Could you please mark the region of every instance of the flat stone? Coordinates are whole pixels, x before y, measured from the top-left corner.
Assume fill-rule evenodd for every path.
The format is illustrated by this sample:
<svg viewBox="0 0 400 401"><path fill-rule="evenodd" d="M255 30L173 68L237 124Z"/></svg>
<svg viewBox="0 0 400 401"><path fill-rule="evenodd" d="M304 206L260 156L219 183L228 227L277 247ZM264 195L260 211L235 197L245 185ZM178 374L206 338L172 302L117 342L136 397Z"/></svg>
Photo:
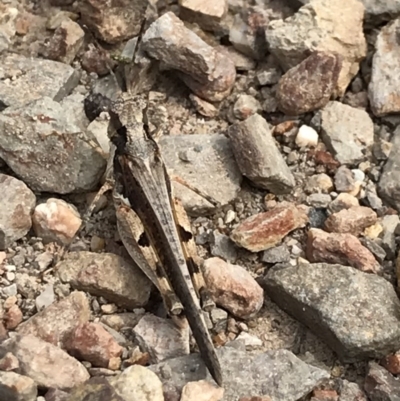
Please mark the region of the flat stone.
<svg viewBox="0 0 400 401"><path fill-rule="evenodd" d="M72 333L69 336L64 345L69 354L80 360L84 360L90 362L93 366L100 367L109 368L110 362L113 358L119 358L122 353L122 348L115 340L112 335L105 330L102 325L96 323L86 322L76 326Z"/></svg>
<svg viewBox="0 0 400 401"><path fill-rule="evenodd" d="M157 19L147 30L143 36L142 42L144 50L152 57L163 62L167 67L180 71L179 76L196 95L209 101L220 101L229 95L235 82L236 74L236 70L233 61L207 44L198 36L192 31L185 27L182 21L171 12L168 12Z"/></svg>
<svg viewBox="0 0 400 401"><path fill-rule="evenodd" d="M346 233L350 233L354 235L358 235L366 228L376 223L377 221L377 214L371 209L367 207L361 206L355 206L347 209L343 209L336 213L331 214L325 222L325 227L329 232Z"/></svg>
<svg viewBox="0 0 400 401"><path fill-rule="evenodd" d="M85 141L81 139L85 129L82 125L83 105L83 96L81 102L68 102L61 104L47 97L43 97L24 106L16 107L9 107L0 114L0 156L17 175L34 190L41 192L66 193L90 190L98 183L105 169L106 162L101 155ZM82 112L77 112L77 108Z"/></svg>
<svg viewBox="0 0 400 401"><path fill-rule="evenodd" d="M329 101L337 85L338 80L342 67L342 61L340 56L334 53L320 52L315 52L299 64L286 72L282 77L279 82L276 95L279 109L287 115L300 115L324 107Z"/></svg>
<svg viewBox="0 0 400 401"><path fill-rule="evenodd" d="M241 266L229 264L218 258L210 258L205 261L203 266L204 272L204 277L209 291L212 298L217 305L227 310L235 316L244 319L252 317L259 311L263 304L264 299L263 290L251 275Z"/></svg>
<svg viewBox="0 0 400 401"><path fill-rule="evenodd" d="M75 289L86 291L93 295L101 296L107 300L123 307L130 309L141 307L147 304L149 298L151 287L151 283L138 267L129 263L123 258L117 255L109 253L100 254L81 251L71 253L62 261L57 266L57 273L62 282L68 283Z"/></svg>
<svg viewBox="0 0 400 401"><path fill-rule="evenodd" d="M308 221L308 217L304 211L289 202L282 202L268 212L257 214L246 219L235 228L231 234L231 239L237 244L253 252L257 252L271 248L280 243L282 239L292 231L305 225Z"/></svg>
<svg viewBox="0 0 400 401"><path fill-rule="evenodd" d="M180 328L170 320L165 319L152 315L145 315L142 318L132 331L142 350L149 353L152 363L157 363L167 359L189 354L189 332L187 324Z"/></svg>
<svg viewBox="0 0 400 401"><path fill-rule="evenodd" d="M40 237L44 243L56 242L67 246L74 238L82 223L79 213L74 206L60 199L50 198L45 202L40 204L36 207L32 217L33 227L36 237Z"/></svg>
<svg viewBox="0 0 400 401"><path fill-rule="evenodd" d="M46 388L54 387L63 390L68 390L81 383L85 382L89 377L87 370L75 359L59 348L51 344L31 335L23 336L18 335L7 340L0 345L0 356L2 356L7 352L11 352L16 356L20 363L17 373L27 376L34 380L39 387Z"/></svg>
<svg viewBox="0 0 400 401"><path fill-rule="evenodd" d="M121 42L139 34L142 22L145 17L145 13L148 5L148 0L139 0L133 2L129 0L113 0L108 3L106 8L102 0L86 0L78 2L78 10L82 18L82 23L88 26L90 30L94 33L97 38L111 44Z"/></svg>
<svg viewBox="0 0 400 401"><path fill-rule="evenodd" d="M270 51L277 59L282 67L286 71L294 67L308 57L310 51L321 51L329 53L336 53L342 57L342 63L335 91L334 96L342 96L352 79L358 72L359 64L366 55L367 51L367 46L363 31L364 8L361 2L357 0L339 0L333 2L329 0L315 0L300 8L295 15L285 19L272 21L267 25L266 36Z"/></svg>
<svg viewBox="0 0 400 401"><path fill-rule="evenodd" d="M17 330L20 335L33 335L56 346L64 347L64 343L75 329L77 325L87 322L91 315L89 302L86 296L83 292L74 291L67 297L47 307L40 312L36 314L19 326Z"/></svg>
<svg viewBox="0 0 400 401"><path fill-rule="evenodd" d="M399 77L400 69L400 47L397 40L397 32L400 28L400 19L396 19L381 29L375 43L375 51L372 63L372 68L371 79L368 90L371 108L375 116L383 116L390 113L396 113L400 112L400 91L399 87L400 83Z"/></svg>
<svg viewBox="0 0 400 401"><path fill-rule="evenodd" d="M207 31L219 31L221 20L225 17L228 11L228 0L179 0L180 10L180 18L191 23L196 23L203 29Z"/></svg>
<svg viewBox="0 0 400 401"><path fill-rule="evenodd" d="M391 206L400 212L400 160L398 156L400 152L400 126L394 133L391 142L393 146L388 159L383 169L378 185L378 194L383 199Z"/></svg>
<svg viewBox="0 0 400 401"><path fill-rule="evenodd" d="M74 89L79 82L79 74L70 66L63 63L54 61L37 58L27 58L21 55L13 54L8 54L1 58L0 67L0 110L10 106L17 108L32 101L44 97L48 97L55 101L60 101Z"/></svg>
<svg viewBox="0 0 400 401"><path fill-rule="evenodd" d="M234 200L240 190L242 177L233 155L230 141L224 135L218 134L209 135L195 134L193 135L171 135L162 137L159 142L160 148L168 170L172 172L187 182L192 186L215 198L222 206ZM188 188L177 182L172 181L175 196L181 200L186 211L193 215L199 215L214 209L213 205ZM191 152L192 156L188 162L179 157L180 152ZM205 181L204 177L210 177Z"/></svg>
<svg viewBox="0 0 400 401"><path fill-rule="evenodd" d="M400 348L400 327L399 322L400 302L392 285L382 277L372 274L366 274L348 266L319 263L314 264L302 263L297 266L289 266L279 269L270 269L264 279L264 286L266 293L278 306L304 324L332 348L343 362L354 362L374 358L380 358Z"/></svg>
<svg viewBox="0 0 400 401"><path fill-rule="evenodd" d="M14 372L0 372L0 399L6 401L36 401L38 392L37 387L35 383L31 378L18 374Z"/></svg>
<svg viewBox="0 0 400 401"><path fill-rule="evenodd" d="M25 236L29 231L32 224L31 215L36 203L36 198L34 194L25 184L25 183L11 176L0 174L0 193L2 193L2 206L0 210L0 250L3 250L10 246L13 242Z"/></svg>
<svg viewBox="0 0 400 401"><path fill-rule="evenodd" d="M352 266L364 272L375 273L379 272L381 268L374 256L356 237L350 234L327 233L319 229L313 228L308 231L307 250L306 249L307 259L311 262L322 262Z"/></svg>
<svg viewBox="0 0 400 401"><path fill-rule="evenodd" d="M354 108L339 102L334 101L328 103L318 114L321 120L321 138L328 148L339 162L343 164L355 164L365 159L365 152L373 145L374 139L374 129L372 120L364 110Z"/></svg>
<svg viewBox="0 0 400 401"><path fill-rule="evenodd" d="M250 179L257 186L266 189L276 194L282 194L289 193L293 188L295 184L294 178L289 168L283 158L279 150L271 133L271 128L264 118L257 114L255 114L242 122L233 124L228 130L228 134L232 144L233 150L236 160L243 175Z"/></svg>
<svg viewBox="0 0 400 401"><path fill-rule="evenodd" d="M299 359L288 350L275 350L256 355L247 354L243 345L232 344L216 350L221 364L224 383L224 394L223 401L237 400L241 397L250 395L257 396L269 396L274 400L296 401L307 394L323 380L329 377L329 373L325 371L307 364ZM175 386L179 392L187 383L206 379L211 382L210 376L198 354L192 354L187 356L168 360L156 365L152 365L148 368L155 372L163 382ZM287 366L292 367L287 370Z"/></svg>

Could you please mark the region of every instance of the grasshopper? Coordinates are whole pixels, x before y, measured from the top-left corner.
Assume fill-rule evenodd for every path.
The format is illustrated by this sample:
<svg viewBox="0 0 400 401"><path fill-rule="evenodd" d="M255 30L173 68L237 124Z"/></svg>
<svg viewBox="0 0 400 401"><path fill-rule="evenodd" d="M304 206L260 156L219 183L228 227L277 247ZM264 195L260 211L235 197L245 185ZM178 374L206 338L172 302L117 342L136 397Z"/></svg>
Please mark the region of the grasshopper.
<svg viewBox="0 0 400 401"><path fill-rule="evenodd" d="M204 319L202 308L207 310L214 305L207 291L201 268L201 261L197 256L188 218L180 202L172 196L171 183L157 143L154 137L149 131L144 119L147 103L143 95L137 93L139 85L128 85L128 92L122 92L119 98L112 103L110 113L109 137L113 146L112 163L112 175L98 195L108 189L112 189L119 233L122 241L132 259L156 286L160 292L167 310L176 324L181 325L188 322L207 368L218 385L222 386L222 375L218 359ZM208 195L199 193L210 201L214 201Z"/></svg>

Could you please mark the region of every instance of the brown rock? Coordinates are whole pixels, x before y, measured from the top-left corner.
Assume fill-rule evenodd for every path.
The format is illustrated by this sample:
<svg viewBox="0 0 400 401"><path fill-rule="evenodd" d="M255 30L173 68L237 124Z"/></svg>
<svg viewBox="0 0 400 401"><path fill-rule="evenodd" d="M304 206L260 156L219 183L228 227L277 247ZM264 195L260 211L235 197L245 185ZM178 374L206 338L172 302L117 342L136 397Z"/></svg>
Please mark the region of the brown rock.
<svg viewBox="0 0 400 401"><path fill-rule="evenodd" d="M32 217L34 233L42 239L44 243L57 242L63 245L67 245L71 242L82 223L79 214L73 206L62 200L53 198L49 198L45 203L40 204L36 207Z"/></svg>
<svg viewBox="0 0 400 401"><path fill-rule="evenodd" d="M180 16L182 19L192 23L196 23L203 29L207 31L219 30L221 20L224 18L228 11L228 0L179 0L180 10Z"/></svg>
<svg viewBox="0 0 400 401"><path fill-rule="evenodd" d="M306 249L307 259L311 262L322 262L352 266L364 272L376 273L381 270L380 266L370 251L365 247L361 243L356 237L350 234L327 233L319 229L313 228L308 231L307 251Z"/></svg>
<svg viewBox="0 0 400 401"><path fill-rule="evenodd" d="M47 307L42 311L32 317L27 321L18 327L18 333L24 335L32 334L40 338L57 346L63 347L64 342L74 330L76 326L89 320L90 316L90 308L88 300L86 296L83 292L72 292L69 296Z"/></svg>
<svg viewBox="0 0 400 401"><path fill-rule="evenodd" d="M381 365L391 373L395 375L396 375L400 374L400 354L398 353L394 353L396 354L389 355L382 359L380 363Z"/></svg>
<svg viewBox="0 0 400 401"><path fill-rule="evenodd" d="M112 335L107 332L101 324L87 322L76 326L74 330L64 344L66 350L73 356L80 360L84 360L90 362L93 366L100 367L109 368L110 362L113 358L119 358L122 353L122 348L115 340Z"/></svg>
<svg viewBox="0 0 400 401"><path fill-rule="evenodd" d="M0 356L4 356L7 352L11 352L19 361L19 368L16 373L28 376L36 382L39 387L46 388L54 387L62 389L69 389L89 379L89 375L86 369L75 359L59 348L53 345L31 335L25 336L18 335L4 342L0 346Z"/></svg>
<svg viewBox="0 0 400 401"><path fill-rule="evenodd" d="M247 249L252 252L258 252L272 247L278 244L287 234L296 229L305 225L308 221L307 215L293 204L286 202L282 202L268 212L257 214L248 218L235 228L231 234L231 239L237 244Z"/></svg>
<svg viewBox="0 0 400 401"><path fill-rule="evenodd" d="M219 112L219 110L212 104L202 99L195 95L191 94L190 95L189 97L192 102L193 105L198 113L206 117L208 117L212 118L217 116Z"/></svg>
<svg viewBox="0 0 400 401"><path fill-rule="evenodd" d="M8 352L0 359L0 371L11 371L15 370L19 368L19 362L18 360L12 353Z"/></svg>
<svg viewBox="0 0 400 401"><path fill-rule="evenodd" d="M21 323L23 318L23 314L18 305L12 305L6 312L4 316L4 321L5 325L8 330L13 330Z"/></svg>
<svg viewBox="0 0 400 401"><path fill-rule="evenodd" d="M331 232L346 233L350 233L356 235L360 234L364 229L376 223L377 221L377 214L370 208L362 206L355 206L348 209L344 209L340 211L329 216L325 223L325 227L327 231Z"/></svg>
<svg viewBox="0 0 400 401"><path fill-rule="evenodd" d="M204 263L204 277L211 295L215 303L227 310L237 317L244 319L252 317L259 311L263 304L264 299L263 290L249 273L241 266L229 264L221 259L215 257L206 260Z"/></svg>
<svg viewBox="0 0 400 401"><path fill-rule="evenodd" d="M135 36L139 34L140 29L148 4L148 0L110 0L106 3L102 0L83 0L78 2L78 9L82 19L82 23L87 25L92 32L100 39L112 44L117 43Z"/></svg>
<svg viewBox="0 0 400 401"><path fill-rule="evenodd" d="M183 387L180 401L194 401L192 400L201 401L217 401L222 400L224 393L224 389L216 386L204 380L193 382L189 382Z"/></svg>
<svg viewBox="0 0 400 401"><path fill-rule="evenodd" d="M317 165L321 165L326 167L327 171L331 173L335 173L340 164L341 163L336 160L335 160L331 153L327 152L329 151L324 151L320 150L318 151L312 150L308 153L314 160L316 164Z"/></svg>
<svg viewBox="0 0 400 401"><path fill-rule="evenodd" d="M338 401L339 397L338 393L334 390L314 390L312 396L311 401Z"/></svg>
<svg viewBox="0 0 400 401"><path fill-rule="evenodd" d="M142 41L144 50L152 57L163 62L168 67L180 71L179 76L196 95L209 101L220 101L228 96L235 82L236 74L236 70L233 61L207 44L198 36L184 25L182 21L171 12L168 12L156 20L148 29L144 35Z"/></svg>
<svg viewBox="0 0 400 401"><path fill-rule="evenodd" d="M62 62L66 64L71 64L74 59L81 48L83 44L85 34L82 28L75 22L68 18L63 20L60 25L55 31L53 36L48 43L45 44L41 51L42 55L46 58Z"/></svg>
<svg viewBox="0 0 400 401"><path fill-rule="evenodd" d="M338 54L322 52L314 52L306 59L283 75L279 82L276 95L279 109L286 114L291 115L300 115L320 108L326 105L329 101L336 87L340 71L342 67L341 58Z"/></svg>
<svg viewBox="0 0 400 401"><path fill-rule="evenodd" d="M109 253L100 254L80 251L71 253L61 262L57 266L58 274L62 282L69 283L73 288L89 292L90 294L103 297L108 301L120 306L132 309L146 305L150 295L151 287L151 283L140 269L123 258L117 255Z"/></svg>
<svg viewBox="0 0 400 401"><path fill-rule="evenodd" d="M81 62L82 68L86 71L90 73L95 73L100 76L107 75L115 66L115 61L111 59L106 51L93 45L89 45L88 50L82 55Z"/></svg>

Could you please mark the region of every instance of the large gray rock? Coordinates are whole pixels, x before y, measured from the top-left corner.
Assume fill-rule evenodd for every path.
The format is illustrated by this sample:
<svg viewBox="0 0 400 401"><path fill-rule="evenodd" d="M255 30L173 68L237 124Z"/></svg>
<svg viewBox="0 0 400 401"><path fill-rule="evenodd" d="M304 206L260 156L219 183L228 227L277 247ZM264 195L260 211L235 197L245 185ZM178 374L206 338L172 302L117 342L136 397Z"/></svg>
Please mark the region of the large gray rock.
<svg viewBox="0 0 400 401"><path fill-rule="evenodd" d="M271 128L265 119L258 114L255 114L242 122L236 123L229 128L228 134L231 140L233 150L236 160L243 175L252 181L257 186L261 188L266 189L276 194L284 194L290 192L296 183L290 170L282 156L271 133Z"/></svg>
<svg viewBox="0 0 400 401"><path fill-rule="evenodd" d="M339 96L343 95L349 83L358 71L360 61L366 56L367 46L363 31L364 8L361 2L357 0L313 0L301 8L295 15L284 20L278 20L270 22L267 27L266 36L270 51L279 61L282 67L287 70L297 65L309 55L309 51L319 51L334 52L340 55L343 60L335 92Z"/></svg>
<svg viewBox="0 0 400 401"><path fill-rule="evenodd" d="M367 113L363 110L352 107L336 101L331 101L317 114L321 121L321 136L323 141L341 164L356 164L364 159L366 151L373 145L374 139L374 128L372 120Z"/></svg>
<svg viewBox="0 0 400 401"><path fill-rule="evenodd" d="M0 110L10 106L17 107L43 97L48 97L56 101L60 101L75 88L79 81L79 74L70 66L60 62L35 58L27 58L21 55L14 54L10 54L0 58Z"/></svg>
<svg viewBox="0 0 400 401"><path fill-rule="evenodd" d="M99 181L104 171L106 163L102 156L83 139L84 135L82 118L83 103L68 102L61 104L48 97L44 97L23 106L9 107L0 114L0 156L19 177L35 191L65 194L72 192L86 191L92 189ZM77 106L82 113L76 111Z"/></svg>
<svg viewBox="0 0 400 401"><path fill-rule="evenodd" d="M162 154L168 170L183 179L195 188L199 189L217 200L222 206L234 200L239 192L242 176L234 158L230 142L224 135L218 134L208 135L197 134L189 135L164 136L159 142ZM214 209L213 205L197 194L183 185L173 181L172 185L177 198L181 199L185 209L191 214L199 214Z"/></svg>
<svg viewBox="0 0 400 401"><path fill-rule="evenodd" d="M306 263L296 266L289 266L282 269L270 269L264 280L264 286L267 295L285 311L307 326L333 349L344 362L353 362L371 358L380 358L400 348L400 302L392 285L383 278L376 275L361 272L351 267L321 263L311 264Z"/></svg>
<svg viewBox="0 0 400 401"><path fill-rule="evenodd" d="M325 371L307 364L299 359L288 350L276 350L253 356L247 353L242 344L235 343L217 350L222 369L225 393L222 401L238 401L241 397L262 396L269 396L272 401L295 401L306 395L323 380L329 377L329 373ZM198 354L192 354L187 356L173 359L150 366L149 369L155 372L163 382L176 387L179 392L186 383L205 379L212 380L207 372L204 363Z"/></svg>
<svg viewBox="0 0 400 401"><path fill-rule="evenodd" d="M382 28L378 36L375 44L376 50L374 54L372 65L372 71L371 80L369 86L369 97L372 111L377 116L381 116L391 113L398 113L400 110L400 46L398 42L398 32L400 28L400 17Z"/></svg>
<svg viewBox="0 0 400 401"><path fill-rule="evenodd" d="M378 186L378 190L380 197L390 204L393 207L400 211L400 160L399 156L400 152L400 127L395 130L391 141L392 148L387 161L384 167Z"/></svg>
<svg viewBox="0 0 400 401"><path fill-rule="evenodd" d="M31 215L36 203L36 198L33 192L21 181L13 177L2 174L0 174L0 190L1 196L0 221L0 250L4 250L12 244L12 242L21 238L28 233L32 225Z"/></svg>

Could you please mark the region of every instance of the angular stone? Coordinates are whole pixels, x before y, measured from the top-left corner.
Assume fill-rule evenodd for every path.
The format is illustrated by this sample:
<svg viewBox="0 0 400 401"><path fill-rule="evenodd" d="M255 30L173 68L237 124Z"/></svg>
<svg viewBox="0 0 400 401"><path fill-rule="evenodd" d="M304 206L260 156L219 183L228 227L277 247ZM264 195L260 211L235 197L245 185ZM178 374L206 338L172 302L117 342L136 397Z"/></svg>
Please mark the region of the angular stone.
<svg viewBox="0 0 400 401"><path fill-rule="evenodd" d="M31 216L36 203L36 198L34 194L25 184L25 183L13 177L2 174L0 174L0 192L2 195L2 206L0 209L0 250L3 250L10 246L13 242L25 236L29 231L32 225Z"/></svg>
<svg viewBox="0 0 400 401"><path fill-rule="evenodd" d="M214 105L204 100L193 94L190 94L189 97L193 105L198 113L206 117L212 118L217 116L219 112L219 111Z"/></svg>
<svg viewBox="0 0 400 401"><path fill-rule="evenodd" d="M222 206L235 199L240 190L242 178L234 157L229 139L220 134L206 135L194 134L192 135L168 135L161 138L159 143L167 168L194 187L208 194L218 201ZM185 209L192 215L202 214L214 209L213 205L183 185L173 181L172 183L175 196L181 200ZM180 156L181 152L190 152L191 157L187 160L183 160ZM213 177L209 180L205 180L204 177Z"/></svg>
<svg viewBox="0 0 400 401"><path fill-rule="evenodd" d="M392 354L388 355L381 360L380 363L384 368L394 375L396 375L400 374L400 355L397 351L395 354Z"/></svg>
<svg viewBox="0 0 400 401"><path fill-rule="evenodd" d="M3 319L5 324L6 329L10 330L14 330L21 323L23 318L23 314L18 305L12 305L6 312Z"/></svg>
<svg viewBox="0 0 400 401"><path fill-rule="evenodd" d="M180 328L170 320L151 315L145 315L134 328L133 332L142 350L149 353L152 363L157 363L167 359L189 354L189 333L188 326L184 325Z"/></svg>
<svg viewBox="0 0 400 401"><path fill-rule="evenodd" d="M45 58L58 61L70 65L83 45L85 33L81 27L75 22L68 18L61 22L60 26L56 29L52 37L49 42L45 44L42 53Z"/></svg>
<svg viewBox="0 0 400 401"><path fill-rule="evenodd" d="M375 273L379 272L381 268L374 256L368 249L364 247L356 237L350 234L327 233L321 229L311 228L308 232L307 248L306 252L307 258L310 262L322 262L352 266L364 272Z"/></svg>
<svg viewBox="0 0 400 401"><path fill-rule="evenodd" d="M180 401L191 401L195 400L200 401L218 401L222 400L224 393L224 389L216 386L204 380L201 380L196 382L189 382L183 387Z"/></svg>
<svg viewBox="0 0 400 401"><path fill-rule="evenodd" d="M80 251L71 253L57 265L57 272L62 282L68 283L75 289L86 291L93 295L101 296L107 300L121 306L132 309L146 305L149 298L151 287L151 283L139 268L129 263L123 258L114 254L108 253L100 254Z"/></svg>
<svg viewBox="0 0 400 401"><path fill-rule="evenodd" d="M365 379L364 388L368 396L371 401L378 401L382 400L389 401L397 401L400 397L400 384L398 380L393 376L384 368L380 366L374 362L369 362L369 369L367 375Z"/></svg>
<svg viewBox="0 0 400 401"><path fill-rule="evenodd" d="M290 253L288 249L287 245L283 244L284 245L277 246L270 248L263 252L262 261L266 263L280 263L289 262L290 258Z"/></svg>
<svg viewBox="0 0 400 401"><path fill-rule="evenodd" d="M354 108L339 102L334 101L328 103L318 114L321 120L321 137L328 148L339 162L343 164L355 164L365 159L365 152L373 145L374 139L374 129L372 120L364 110Z"/></svg>
<svg viewBox="0 0 400 401"><path fill-rule="evenodd" d="M340 211L329 216L325 223L325 228L330 232L345 233L349 233L354 235L358 235L366 228L376 223L377 221L377 214L371 209L367 207L361 206L355 206L348 209L344 209Z"/></svg>
<svg viewBox="0 0 400 401"><path fill-rule="evenodd" d="M236 70L233 61L222 54L207 44L193 32L184 26L183 22L171 12L168 12L163 15L152 24L145 33L142 41L144 50L152 57L163 62L168 67L180 71L179 76L194 93L200 97L210 101L220 101L229 95L236 78Z"/></svg>
<svg viewBox="0 0 400 401"><path fill-rule="evenodd" d="M250 395L257 396L269 396L274 400L296 401L307 394L323 380L329 377L329 373L321 369L309 365L302 361L289 351L285 350L274 350L256 355L252 355L246 352L244 348L236 343L216 350L221 365L224 383L224 394L223 401L237 400L241 397ZM186 383L207 379L211 380L203 362L198 354L192 354L187 356L168 360L157 365L150 366L150 370L154 371L164 383L172 384L180 391Z"/></svg>
<svg viewBox="0 0 400 401"><path fill-rule="evenodd" d="M205 261L203 266L204 270L204 277L212 298L217 305L227 310L235 316L242 319L253 317L259 311L263 304L264 299L263 290L251 275L241 266L229 264L218 258L210 258Z"/></svg>
<svg viewBox="0 0 400 401"><path fill-rule="evenodd" d="M368 401L366 396L364 392L357 383L348 382L347 380L343 380L340 394L340 398L339 401Z"/></svg>
<svg viewBox="0 0 400 401"><path fill-rule="evenodd" d="M350 192L354 191L356 183L356 181L353 173L350 169L345 166L340 166L342 167L339 167L335 174L335 186L336 192L340 193L341 192Z"/></svg>
<svg viewBox="0 0 400 401"><path fill-rule="evenodd" d="M54 387L63 390L70 389L90 378L86 369L75 359L59 348L53 345L31 335L23 336L18 335L4 342L0 346L0 356L2 356L7 352L12 352L19 360L20 366L17 372L27 376L34 380L39 387L46 388Z"/></svg>
<svg viewBox="0 0 400 401"><path fill-rule="evenodd" d="M233 150L236 160L243 175L250 179L255 185L268 190L276 194L283 194L288 193L293 189L295 182L293 175L284 160L279 150L271 133L271 129L265 119L258 114L255 114L242 122L233 124L228 130L228 134L232 144Z"/></svg>
<svg viewBox="0 0 400 401"><path fill-rule="evenodd" d="M400 160L398 156L400 153L400 127L397 127L393 135L391 142L393 146L388 159L383 169L378 185L378 190L379 196L387 202L391 206L400 212Z"/></svg>
<svg viewBox="0 0 400 401"><path fill-rule="evenodd" d="M123 313L108 315L104 315L100 318L100 322L106 325L119 332L124 328L131 328L135 327L137 323L138 323L142 316L138 314L126 312L127 313Z"/></svg>
<svg viewBox="0 0 400 401"><path fill-rule="evenodd" d="M233 107L233 112L236 118L241 120L245 120L253 114L261 112L261 105L257 99L250 95L242 94L238 96L238 97Z"/></svg>
<svg viewBox="0 0 400 401"><path fill-rule="evenodd" d="M82 19L82 23L88 26L90 30L94 33L96 37L108 43L112 44L117 43L130 38L139 34L142 22L145 17L145 13L148 5L148 0L138 0L134 1L126 0L111 0L107 2L107 6L102 0L83 0L78 3L78 9Z"/></svg>
<svg viewBox="0 0 400 401"><path fill-rule="evenodd" d="M41 238L44 243L56 242L64 245L68 245L73 240L75 235L80 227L82 223L79 213L76 208L61 199L49 198L45 203L41 203L36 207L32 217L33 227L36 236Z"/></svg>
<svg viewBox="0 0 400 401"><path fill-rule="evenodd" d="M144 367L138 365L134 365L126 369L119 375L108 380L120 397L124 400L147 401L164 401L162 385L161 381L152 371Z"/></svg>
<svg viewBox="0 0 400 401"><path fill-rule="evenodd" d="M91 189L98 183L105 169L106 162L101 155L82 138L85 127L82 127L83 103L69 102L61 104L46 97L32 101L29 105L18 107L9 107L0 114L0 155L12 170L19 176L35 191L50 192L65 194L74 191L83 191ZM28 88L24 88L25 93Z"/></svg>
<svg viewBox="0 0 400 401"><path fill-rule="evenodd" d="M368 23L373 24L378 24L383 21L392 20L400 15L400 3L396 0L361 0L365 7L365 16Z"/></svg>
<svg viewBox="0 0 400 401"><path fill-rule="evenodd" d="M109 368L110 361L114 358L119 358L122 353L122 347L114 340L113 336L106 331L100 324L86 322L76 326L74 330L66 341L64 345L69 354L80 360L84 360L90 362L93 366L100 367Z"/></svg>
<svg viewBox="0 0 400 401"><path fill-rule="evenodd" d="M358 199L354 196L350 194L346 193L340 193L337 198L332 201L329 205L328 208L331 213L335 213L340 211L343 209L348 209L352 207L356 207L360 205Z"/></svg>
<svg viewBox="0 0 400 401"><path fill-rule="evenodd" d="M297 266L288 266L282 269L270 269L264 279L264 286L266 293L278 306L304 324L332 348L343 362L354 362L374 358L380 358L400 348L400 302L392 285L382 277L372 274L366 274L348 266L319 263L314 264L302 263Z"/></svg>
<svg viewBox="0 0 400 401"><path fill-rule="evenodd" d="M304 211L298 208L293 204L286 202L282 202L268 212L260 213L250 217L245 220L231 232L231 239L237 244L247 249L252 252L257 252L268 249L278 244L287 234L296 229L303 226L308 222L308 218Z"/></svg>
<svg viewBox="0 0 400 401"><path fill-rule="evenodd" d="M31 378L18 374L14 372L0 372L0 399L6 401L37 401L37 387L35 383Z"/></svg>
<svg viewBox="0 0 400 401"><path fill-rule="evenodd" d="M319 52L315 52L299 64L286 72L280 80L278 85L276 97L278 102L278 106L281 111L288 115L300 115L324 107L329 101L337 85L339 74L342 68L340 56L333 53Z"/></svg>
<svg viewBox="0 0 400 401"><path fill-rule="evenodd" d="M399 77L400 71L400 47L397 37L397 33L400 28L400 17L382 28L375 42L375 51L372 63L372 69L371 78L368 91L372 112L377 116L382 116L391 113L396 113L400 112L400 88L399 90L400 81Z"/></svg>
<svg viewBox="0 0 400 401"><path fill-rule="evenodd" d="M18 327L18 333L22 335L33 335L57 346L63 347L64 343L75 329L77 325L87 322L91 316L89 302L85 294L81 292L74 291L67 297L49 306L29 319Z"/></svg>
<svg viewBox="0 0 400 401"><path fill-rule="evenodd" d="M0 67L0 110L10 106L17 108L32 101L44 97L48 97L56 101L60 101L74 89L79 82L79 74L70 66L59 62L37 58L27 58L21 55L13 54L9 54L1 58ZM37 115L41 115L40 110Z"/></svg>
<svg viewBox="0 0 400 401"><path fill-rule="evenodd" d="M207 31L218 31L221 21L226 15L228 11L228 0L210 0L206 1L200 0L179 0L180 10L180 16L182 19L192 23L196 23L203 29Z"/></svg>
<svg viewBox="0 0 400 401"><path fill-rule="evenodd" d="M329 53L336 53L342 57L342 64L334 96L342 96L353 77L357 74L360 62L367 54L367 45L363 32L364 7L359 0L337 0L333 2L329 0L314 0L301 8L294 16L281 20L271 21L268 25L266 31L266 38L271 52L278 60L284 71L294 67L308 57L310 51L321 51Z"/></svg>

